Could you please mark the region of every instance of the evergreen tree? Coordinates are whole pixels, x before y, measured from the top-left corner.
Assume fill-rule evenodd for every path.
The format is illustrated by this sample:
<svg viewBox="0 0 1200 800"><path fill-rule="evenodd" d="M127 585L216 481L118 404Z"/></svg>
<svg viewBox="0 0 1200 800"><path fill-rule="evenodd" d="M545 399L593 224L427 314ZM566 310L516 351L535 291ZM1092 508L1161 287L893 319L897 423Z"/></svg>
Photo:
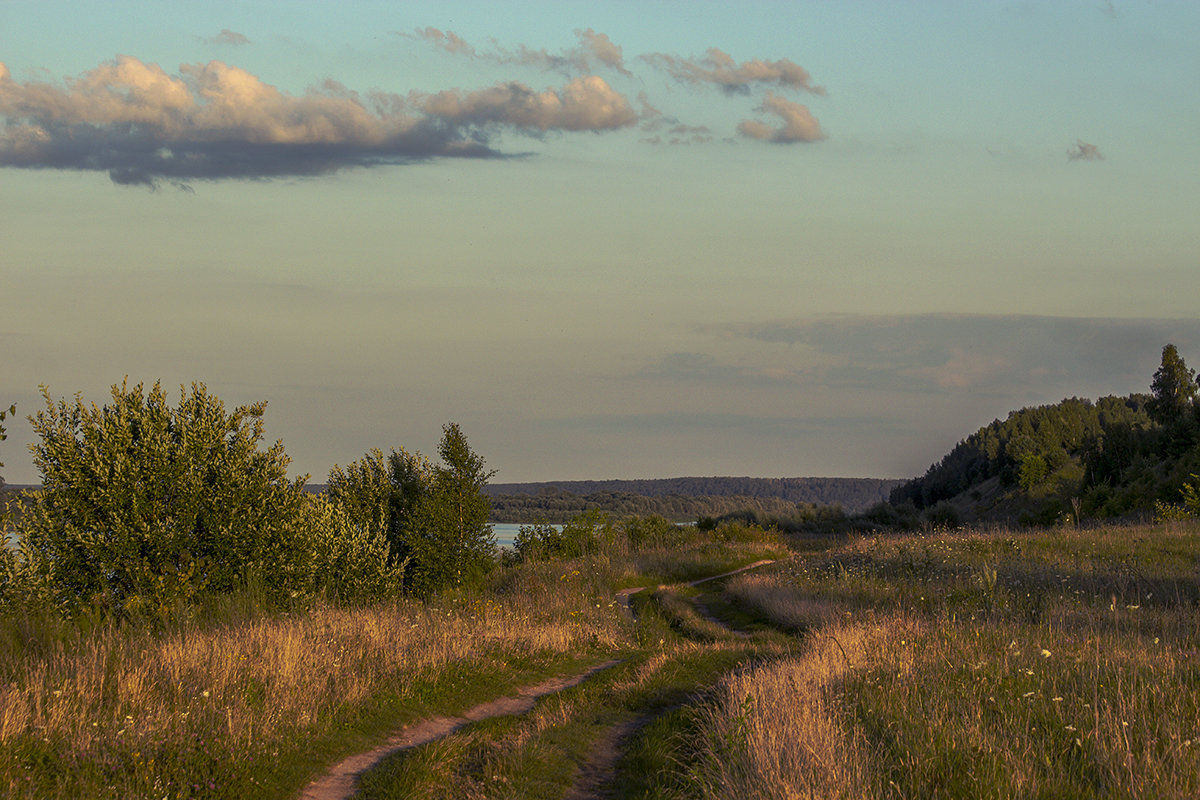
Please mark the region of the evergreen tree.
<svg viewBox="0 0 1200 800"><path fill-rule="evenodd" d="M1160 368L1155 372L1151 388L1153 397L1148 405L1147 410L1153 420L1162 424L1168 424L1179 420L1192 405L1197 392L1197 385L1194 371L1189 369L1173 344L1168 344L1163 348Z"/></svg>

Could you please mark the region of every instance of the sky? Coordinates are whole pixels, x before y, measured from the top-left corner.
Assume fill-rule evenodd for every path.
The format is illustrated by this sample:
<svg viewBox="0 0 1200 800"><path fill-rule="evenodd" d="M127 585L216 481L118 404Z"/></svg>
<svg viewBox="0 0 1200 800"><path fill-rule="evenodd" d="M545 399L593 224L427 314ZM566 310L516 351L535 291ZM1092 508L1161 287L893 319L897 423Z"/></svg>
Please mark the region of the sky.
<svg viewBox="0 0 1200 800"><path fill-rule="evenodd" d="M721 475L915 477L977 428L1024 406L1147 390L1166 342L1200 365L1200 3L1139 0L1036 2L403 2L75 2L0 0L0 406L18 405L0 453L8 483L37 483L28 416L45 407L41 394L104 405L114 384L205 385L229 407L267 400L266 437L283 441L293 472L316 481L374 448L435 452L443 424L457 422L500 482Z"/></svg>

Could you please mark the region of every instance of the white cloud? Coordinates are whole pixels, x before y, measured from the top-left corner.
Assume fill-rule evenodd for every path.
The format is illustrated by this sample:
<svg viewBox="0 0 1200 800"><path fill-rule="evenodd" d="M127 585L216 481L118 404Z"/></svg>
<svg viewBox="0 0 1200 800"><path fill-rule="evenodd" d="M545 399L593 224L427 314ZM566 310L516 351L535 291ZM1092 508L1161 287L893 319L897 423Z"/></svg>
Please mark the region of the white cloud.
<svg viewBox="0 0 1200 800"><path fill-rule="evenodd" d="M297 96L286 94L248 71L219 61L181 66L177 75L129 56L121 56L61 85L16 81L0 62L0 166L107 171L116 183L155 185L156 181L321 174L343 168L443 157L492 157L502 155L489 146L490 132L501 125L524 132L609 130L633 124L638 117L627 100L597 76L578 77L561 88L537 91L515 82L471 92L455 90L407 98L375 92L365 100L332 79Z"/></svg>
<svg viewBox="0 0 1200 800"><path fill-rule="evenodd" d="M739 124L738 129L744 136L765 141L778 143L813 142L826 138L819 123L806 106L788 100L769 91L759 110L776 115L783 120L783 125L775 128L756 120L747 120Z"/></svg>

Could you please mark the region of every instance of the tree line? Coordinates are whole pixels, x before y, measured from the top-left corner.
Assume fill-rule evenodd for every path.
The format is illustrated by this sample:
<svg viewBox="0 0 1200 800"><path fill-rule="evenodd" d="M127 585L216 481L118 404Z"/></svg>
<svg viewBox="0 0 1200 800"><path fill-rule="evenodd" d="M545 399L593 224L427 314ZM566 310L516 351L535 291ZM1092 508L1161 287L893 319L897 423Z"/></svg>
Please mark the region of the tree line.
<svg viewBox="0 0 1200 800"><path fill-rule="evenodd" d="M609 493L656 497L672 496L685 498L716 497L779 499L793 504L808 503L831 506L838 505L849 511L865 509L887 498L890 490L902 481L889 479L820 477L790 478L711 477L683 477L662 479L563 481L536 483L517 483L489 484L487 491L493 498L551 494L562 492L579 496L591 496Z"/></svg>
<svg viewBox="0 0 1200 800"><path fill-rule="evenodd" d="M564 523L572 518L590 511L602 511L617 517L656 516L679 522L692 522L704 516L716 517L738 511L749 510L765 514L789 514L796 509L796 503L774 497L728 496L685 496L671 495L649 496L627 492L608 491L579 495L559 490L549 490L535 495L505 494L491 496L492 511L491 520L497 522L522 523L540 519L552 523Z"/></svg>
<svg viewBox="0 0 1200 800"><path fill-rule="evenodd" d="M1040 506L1026 521L1049 522L1073 512L1107 519L1175 505L1200 472L1200 385L1174 344L1166 344L1148 393L1104 397L1094 402L1077 398L1012 412L1004 421L996 420L957 444L941 461L930 466L924 475L894 488L889 498L892 505L927 509L953 499L978 495L983 484L993 478L1008 493L1038 500Z"/></svg>

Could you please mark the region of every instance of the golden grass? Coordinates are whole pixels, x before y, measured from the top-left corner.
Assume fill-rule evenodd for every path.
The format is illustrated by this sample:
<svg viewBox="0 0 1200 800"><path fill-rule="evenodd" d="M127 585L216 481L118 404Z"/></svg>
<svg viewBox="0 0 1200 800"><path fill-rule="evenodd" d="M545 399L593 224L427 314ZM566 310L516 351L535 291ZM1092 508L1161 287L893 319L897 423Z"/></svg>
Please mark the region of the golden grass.
<svg viewBox="0 0 1200 800"><path fill-rule="evenodd" d="M727 679L703 726L703 790L711 797L990 797L1041 796L1182 798L1200 796L1200 581L1196 571L1200 547L1195 531L1144 529L1045 534L977 533L851 540L825 553L807 555L773 572L731 580L729 598L787 627L804 630L811 647L803 657L754 667Z"/></svg>
<svg viewBox="0 0 1200 800"><path fill-rule="evenodd" d="M222 759L271 758L303 746L303 736L383 692L401 696L419 681L436 679L438 671L490 652L503 657L577 653L590 648L614 649L628 641L630 624L611 597L600 593L579 571L550 565L526 571L511 592L456 596L428 604L402 600L357 610L322 606L295 615L258 616L236 624L206 627L193 623L160 635L105 625L85 635L53 637L34 652L0 654L0 795L45 797L63 778L45 774L45 768L80 774L80 783L113 779L111 796L194 795L203 785L178 786L176 771L220 774ZM232 793L238 778L223 775L209 794Z"/></svg>
<svg viewBox="0 0 1200 800"><path fill-rule="evenodd" d="M881 629L849 626L830 631L813 641L811 649L801 657L757 665L726 677L718 686L713 702L703 710L704 741L700 749L700 783L707 798L749 797L784 800L795 798L856 798L867 780L860 742L846 731L831 700L831 691L849 668L852 659L861 659L876 643Z"/></svg>

